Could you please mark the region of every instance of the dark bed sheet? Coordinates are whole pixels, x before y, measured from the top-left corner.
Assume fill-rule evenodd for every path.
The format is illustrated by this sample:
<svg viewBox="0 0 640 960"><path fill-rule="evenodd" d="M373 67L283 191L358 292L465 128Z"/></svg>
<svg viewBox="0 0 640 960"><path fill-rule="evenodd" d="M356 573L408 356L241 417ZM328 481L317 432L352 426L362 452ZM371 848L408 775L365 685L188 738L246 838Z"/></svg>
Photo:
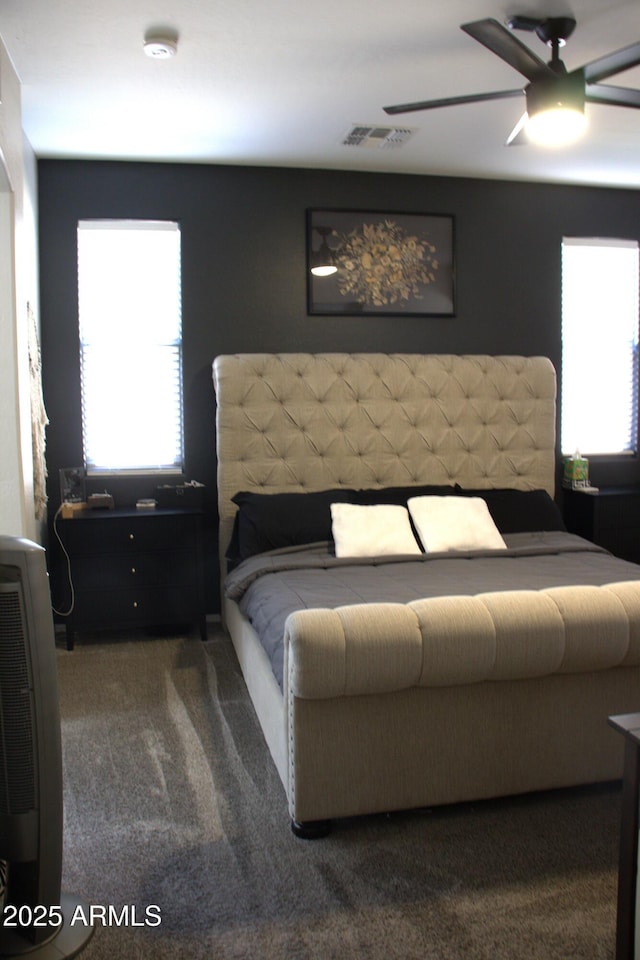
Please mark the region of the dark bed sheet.
<svg viewBox="0 0 640 960"><path fill-rule="evenodd" d="M377 602L405 603L434 596L471 595L493 591L546 588L569 585L597 585L628 580L640 580L640 566L620 559L582 538L563 532L505 534L507 550L466 553L427 553L418 557L336 558L326 543L273 551L246 560L231 572L225 580L225 594L238 603L241 611L252 623L271 661L273 672L282 690L285 621L297 609L334 608L346 605Z"/></svg>

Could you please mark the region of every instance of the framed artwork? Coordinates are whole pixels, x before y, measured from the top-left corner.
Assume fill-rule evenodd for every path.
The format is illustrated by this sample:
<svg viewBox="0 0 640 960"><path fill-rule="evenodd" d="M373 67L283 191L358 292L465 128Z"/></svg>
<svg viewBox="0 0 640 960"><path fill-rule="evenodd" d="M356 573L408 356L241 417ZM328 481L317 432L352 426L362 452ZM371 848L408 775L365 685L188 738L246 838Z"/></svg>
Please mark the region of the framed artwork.
<svg viewBox="0 0 640 960"><path fill-rule="evenodd" d="M358 315L455 316L454 221L452 216L402 213L312 209L307 211L307 275L308 311L310 315Z"/></svg>

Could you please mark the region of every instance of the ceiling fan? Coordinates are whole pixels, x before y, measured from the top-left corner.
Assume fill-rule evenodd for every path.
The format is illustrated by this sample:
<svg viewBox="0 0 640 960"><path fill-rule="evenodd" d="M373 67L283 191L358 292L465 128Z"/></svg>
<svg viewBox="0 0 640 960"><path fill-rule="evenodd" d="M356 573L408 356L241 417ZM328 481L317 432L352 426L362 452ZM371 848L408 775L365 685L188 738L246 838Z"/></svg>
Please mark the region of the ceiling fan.
<svg viewBox="0 0 640 960"><path fill-rule="evenodd" d="M465 95L384 107L385 112L392 115L441 107L521 96L524 92L526 99L526 111L507 139L506 144L511 145L528 142L566 143L578 136L586 124L584 113L585 102L629 107L640 109L640 90L601 84L600 81L640 64L640 41L596 59L569 72L559 55L559 51L574 30L577 21L570 17L554 17L539 19L523 16L514 16L506 21L507 27L490 18L461 25L461 29L494 53L524 76L529 82L524 88ZM509 31L515 29L533 32L552 50L551 60L546 63Z"/></svg>

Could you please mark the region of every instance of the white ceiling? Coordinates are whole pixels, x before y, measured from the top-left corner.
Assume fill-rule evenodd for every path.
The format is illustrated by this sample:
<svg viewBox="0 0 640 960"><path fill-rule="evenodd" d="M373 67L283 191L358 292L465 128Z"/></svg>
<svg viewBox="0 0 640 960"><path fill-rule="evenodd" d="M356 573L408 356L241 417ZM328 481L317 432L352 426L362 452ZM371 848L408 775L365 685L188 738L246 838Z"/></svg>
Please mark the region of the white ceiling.
<svg viewBox="0 0 640 960"><path fill-rule="evenodd" d="M527 82L517 72L458 28L464 22L491 17L501 21L516 13L542 17L572 14L579 24L561 55L569 70L640 39L640 0L321 0L80 0L0 0L0 32L22 84L23 129L39 158L100 158L289 166L514 179L640 187L640 110L587 104L589 131L578 146L551 151L531 146L505 147L503 142L524 110L524 98L445 108L390 118L381 109L386 104L520 87ZM402 148L380 150L343 146L341 140L354 123L408 126L417 131ZM149 60L141 49L146 31L156 28L170 28L178 34L178 56L166 61ZM640 87L639 67L606 81L623 86ZM544 60L551 56L534 34L517 33Z"/></svg>

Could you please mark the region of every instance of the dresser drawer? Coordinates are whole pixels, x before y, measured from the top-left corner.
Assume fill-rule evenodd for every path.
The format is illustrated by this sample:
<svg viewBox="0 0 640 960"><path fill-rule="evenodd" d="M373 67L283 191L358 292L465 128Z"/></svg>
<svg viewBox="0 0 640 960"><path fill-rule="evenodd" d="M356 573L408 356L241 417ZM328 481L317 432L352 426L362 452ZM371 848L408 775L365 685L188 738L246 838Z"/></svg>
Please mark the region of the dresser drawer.
<svg viewBox="0 0 640 960"><path fill-rule="evenodd" d="M132 588L144 586L188 586L197 576L197 569L192 554L186 551L156 551L145 553L141 553L76 556L72 562L72 576L76 589L89 590Z"/></svg>
<svg viewBox="0 0 640 960"><path fill-rule="evenodd" d="M162 590L152 587L136 589L110 590L84 590L77 597L73 616L75 627L89 626L98 629L111 627L145 625L156 625L172 623L191 623L199 620L200 612L197 584L188 589L167 588Z"/></svg>
<svg viewBox="0 0 640 960"><path fill-rule="evenodd" d="M148 515L120 517L107 515L71 520L65 525L63 541L70 552L77 556L102 555L112 553L135 552L158 549L179 550L182 544L191 542L194 535L194 517L187 515L183 517L174 514L166 516L156 513L152 517Z"/></svg>

